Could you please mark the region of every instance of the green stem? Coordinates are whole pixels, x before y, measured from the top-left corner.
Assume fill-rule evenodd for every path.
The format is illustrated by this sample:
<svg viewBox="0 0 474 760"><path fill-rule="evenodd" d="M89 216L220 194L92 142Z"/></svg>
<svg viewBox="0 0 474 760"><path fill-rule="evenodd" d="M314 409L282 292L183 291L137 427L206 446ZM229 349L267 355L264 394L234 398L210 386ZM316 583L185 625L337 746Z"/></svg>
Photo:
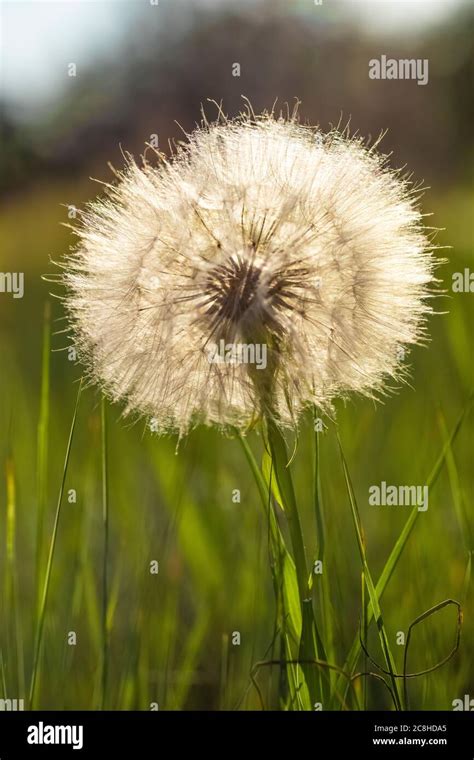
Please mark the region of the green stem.
<svg viewBox="0 0 474 760"><path fill-rule="evenodd" d="M69 434L61 482L59 492L52 535L50 542L48 557L39 613L38 625L35 640L32 675L30 684L29 701L30 710L34 708L34 701L40 658L46 612L54 555L58 531L59 521L70 455L74 433L80 396L82 388L82 379L79 385L74 412Z"/></svg>
<svg viewBox="0 0 474 760"><path fill-rule="evenodd" d="M36 605L39 613L41 602L41 584L43 556L44 521L46 508L47 492L48 442L49 412L50 374L51 308L50 303L46 302L44 309L42 352L41 387L40 402L40 411L37 435L37 488L38 500L36 546L36 564L37 594Z"/></svg>
<svg viewBox="0 0 474 760"><path fill-rule="evenodd" d="M101 680L101 710L105 710L108 667L108 640L107 619L108 597L108 576L107 572L108 566L108 480L107 453L107 438L106 415L105 401L102 395L101 404L101 438L102 460L102 511L104 535L103 567L102 578L102 657Z"/></svg>
<svg viewBox="0 0 474 760"><path fill-rule="evenodd" d="M306 554L303 536L292 479L288 466L288 454L285 440L280 430L273 419L267 419L267 432L275 474L284 503L293 548L300 598L303 600L307 598L309 592Z"/></svg>
<svg viewBox="0 0 474 760"><path fill-rule="evenodd" d="M312 706L321 694L319 674L316 665L311 665L312 661L319 659L318 648L318 642L319 638L313 613L311 591L309 587L309 578L304 540L292 478L288 465L288 454L285 439L273 417L269 414L266 418L266 427L269 447L279 490L283 500L293 551L302 617L302 627L299 651L299 658L307 663L302 667Z"/></svg>

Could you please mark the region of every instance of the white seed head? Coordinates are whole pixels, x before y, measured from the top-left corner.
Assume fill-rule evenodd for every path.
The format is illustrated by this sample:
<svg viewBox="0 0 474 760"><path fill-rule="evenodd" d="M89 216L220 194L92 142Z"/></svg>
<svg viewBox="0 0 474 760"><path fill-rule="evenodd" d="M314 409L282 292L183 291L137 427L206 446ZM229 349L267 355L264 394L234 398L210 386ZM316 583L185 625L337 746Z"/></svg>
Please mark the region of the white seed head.
<svg viewBox="0 0 474 760"><path fill-rule="evenodd" d="M185 431L198 422L247 428L267 406L282 424L294 425L300 411L310 403L328 411L334 398L356 392L373 397L386 389L388 379L402 377L401 348L422 340L435 263L410 184L386 166L384 157L336 130L326 135L295 120L266 114L202 124L168 161L162 155L155 166L145 161L140 168L130 158L116 185L108 186L105 196L88 206L76 231L80 243L65 263L66 305L80 356L94 381L98 381L112 399L125 401L125 411L151 416L159 429ZM266 346L266 367L240 361L210 361L210 346L234 344Z"/></svg>

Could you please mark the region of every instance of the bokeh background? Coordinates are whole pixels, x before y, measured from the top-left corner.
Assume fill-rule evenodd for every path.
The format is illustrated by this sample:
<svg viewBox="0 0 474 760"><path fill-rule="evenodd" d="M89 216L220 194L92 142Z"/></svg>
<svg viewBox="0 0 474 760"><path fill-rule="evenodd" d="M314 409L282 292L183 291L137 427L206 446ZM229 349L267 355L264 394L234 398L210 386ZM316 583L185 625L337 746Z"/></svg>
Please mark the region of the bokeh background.
<svg viewBox="0 0 474 760"><path fill-rule="evenodd" d="M438 271L446 292L430 322L431 344L410 354L411 383L380 405L356 399L337 410L337 425L358 500L371 572L376 580L408 516L408 508L370 507L367 488L380 482L424 485L472 390L472 293L452 293L452 274L473 266L473 7L459 0L422 2L307 0L223 0L13 1L1 1L0 270L25 273L24 299L0 292L0 593L0 697L28 700L44 578L81 367L70 361L64 327L59 287L44 281L73 242L68 213L102 191L90 178L109 182L123 162L122 150L139 156L150 138L165 152L200 120L201 104L213 119L218 101L230 116L242 110L244 94L257 111L301 100L300 118L327 129L339 122L373 139L387 129L381 147L395 167L406 166L427 188L421 202L446 260ZM107 647L103 639L103 525L100 394L88 388L81 397L67 472L51 572L34 704L45 709L151 709L261 709L250 675L254 663L269 656L275 627L275 607L269 563L266 519L240 443L210 430L197 429L184 440L158 439L143 424L129 425L115 408L107 408L108 454ZM468 411L430 495L428 512L421 514L381 602L384 619L401 672L404 649L396 639L420 613L448 597L462 603L464 620L460 649L443 668L410 682L410 705L417 709L452 709L452 701L474 692L472 580L472 418ZM317 611L331 661L342 667L359 626L361 610L361 569L333 423L320 435L321 489L325 513L325 612ZM456 614L450 606L415 628L408 670L427 669L449 653L456 636ZM310 558L319 557L310 488L312 420L303 419L293 469ZM369 80L368 61L382 56L429 59L429 83ZM349 698L346 707L391 708L388 692L370 678L364 694ZM258 674L266 707L278 707L278 669ZM369 630L368 645L375 660L382 661L376 631ZM256 431L248 439L258 459L263 447ZM150 563L157 560L160 572L150 574ZM232 500L233 489L240 489L240 504Z"/></svg>

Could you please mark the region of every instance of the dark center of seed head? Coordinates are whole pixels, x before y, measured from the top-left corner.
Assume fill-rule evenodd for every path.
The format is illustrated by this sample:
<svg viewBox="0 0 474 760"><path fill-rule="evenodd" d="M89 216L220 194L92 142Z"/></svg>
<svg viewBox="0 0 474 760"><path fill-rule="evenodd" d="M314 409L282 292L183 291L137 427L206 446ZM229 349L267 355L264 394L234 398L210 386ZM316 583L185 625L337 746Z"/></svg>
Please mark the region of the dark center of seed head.
<svg viewBox="0 0 474 760"><path fill-rule="evenodd" d="M257 294L259 280L261 275L260 268L240 258L231 258L226 263L215 268L211 273L208 279L206 289L208 307L207 312L222 319L238 322L252 305Z"/></svg>

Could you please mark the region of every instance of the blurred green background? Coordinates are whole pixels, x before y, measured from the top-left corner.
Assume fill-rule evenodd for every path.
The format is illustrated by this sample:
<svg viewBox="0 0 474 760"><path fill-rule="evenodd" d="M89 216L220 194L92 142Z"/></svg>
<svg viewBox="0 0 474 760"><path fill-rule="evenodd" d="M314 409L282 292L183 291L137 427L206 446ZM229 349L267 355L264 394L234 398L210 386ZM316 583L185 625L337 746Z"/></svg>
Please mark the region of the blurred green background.
<svg viewBox="0 0 474 760"><path fill-rule="evenodd" d="M370 568L376 580L408 516L408 508L370 507L367 492L372 483L424 484L471 393L473 294L451 292L452 275L471 266L473 236L472 137L473 10L464 2L313 2L309 0L257 2L185 2L137 0L130 2L7 2L1 3L2 40L0 192L1 271L25 273L24 299L0 292L0 456L3 464L0 504L0 697L28 701L47 561L81 367L68 359L61 302L47 294L61 290L41 280L74 242L67 227L69 206L79 207L102 190L89 177L112 182L111 164L122 166L122 149L138 156L154 134L164 152L200 119L200 104L214 117L213 98L231 115L241 111L245 94L257 111L301 99L300 117L325 129L341 121L372 138L388 129L381 146L395 167L406 165L427 187L422 204L447 259L438 271L446 292L430 322L431 344L410 354L411 382L379 405L357 399L338 408L337 425L358 500ZM103 574L104 543L100 393L88 388L81 396L60 513L38 661L34 706L49 709L184 709L261 709L261 703L250 676L254 664L270 655L275 626L275 606L269 562L267 522L240 442L200 428L181 441L157 438L142 424L130 425L115 406L107 408L108 464L107 646L104 651ZM464 615L461 647L444 667L409 683L410 706L420 709L452 709L452 700L474 694L472 557L473 541L472 417L468 412L430 495L428 512L421 514L380 604L398 669L402 671L404 648L395 641L418 615L447 597L461 601ZM333 662L342 668L359 626L361 611L361 568L333 423L326 419L327 430L320 434L321 490L325 514L325 615L314 605ZM456 613L450 606L414 629L408 671L427 669L448 654L456 637ZM293 468L309 558L319 558L310 483L312 423L303 419ZM429 83L369 80L368 61L382 56L429 59ZM390 695L372 678L344 706L390 709ZM278 667L257 675L266 707L278 707ZM373 624L367 641L372 657L383 661ZM247 438L258 459L262 442L256 430ZM48 350L47 302L51 311L51 354ZM67 76L70 63L76 63L76 77ZM153 560L160 564L157 575L149 571ZM240 63L240 78L232 75L234 63ZM233 502L233 489L240 490L240 503Z"/></svg>

